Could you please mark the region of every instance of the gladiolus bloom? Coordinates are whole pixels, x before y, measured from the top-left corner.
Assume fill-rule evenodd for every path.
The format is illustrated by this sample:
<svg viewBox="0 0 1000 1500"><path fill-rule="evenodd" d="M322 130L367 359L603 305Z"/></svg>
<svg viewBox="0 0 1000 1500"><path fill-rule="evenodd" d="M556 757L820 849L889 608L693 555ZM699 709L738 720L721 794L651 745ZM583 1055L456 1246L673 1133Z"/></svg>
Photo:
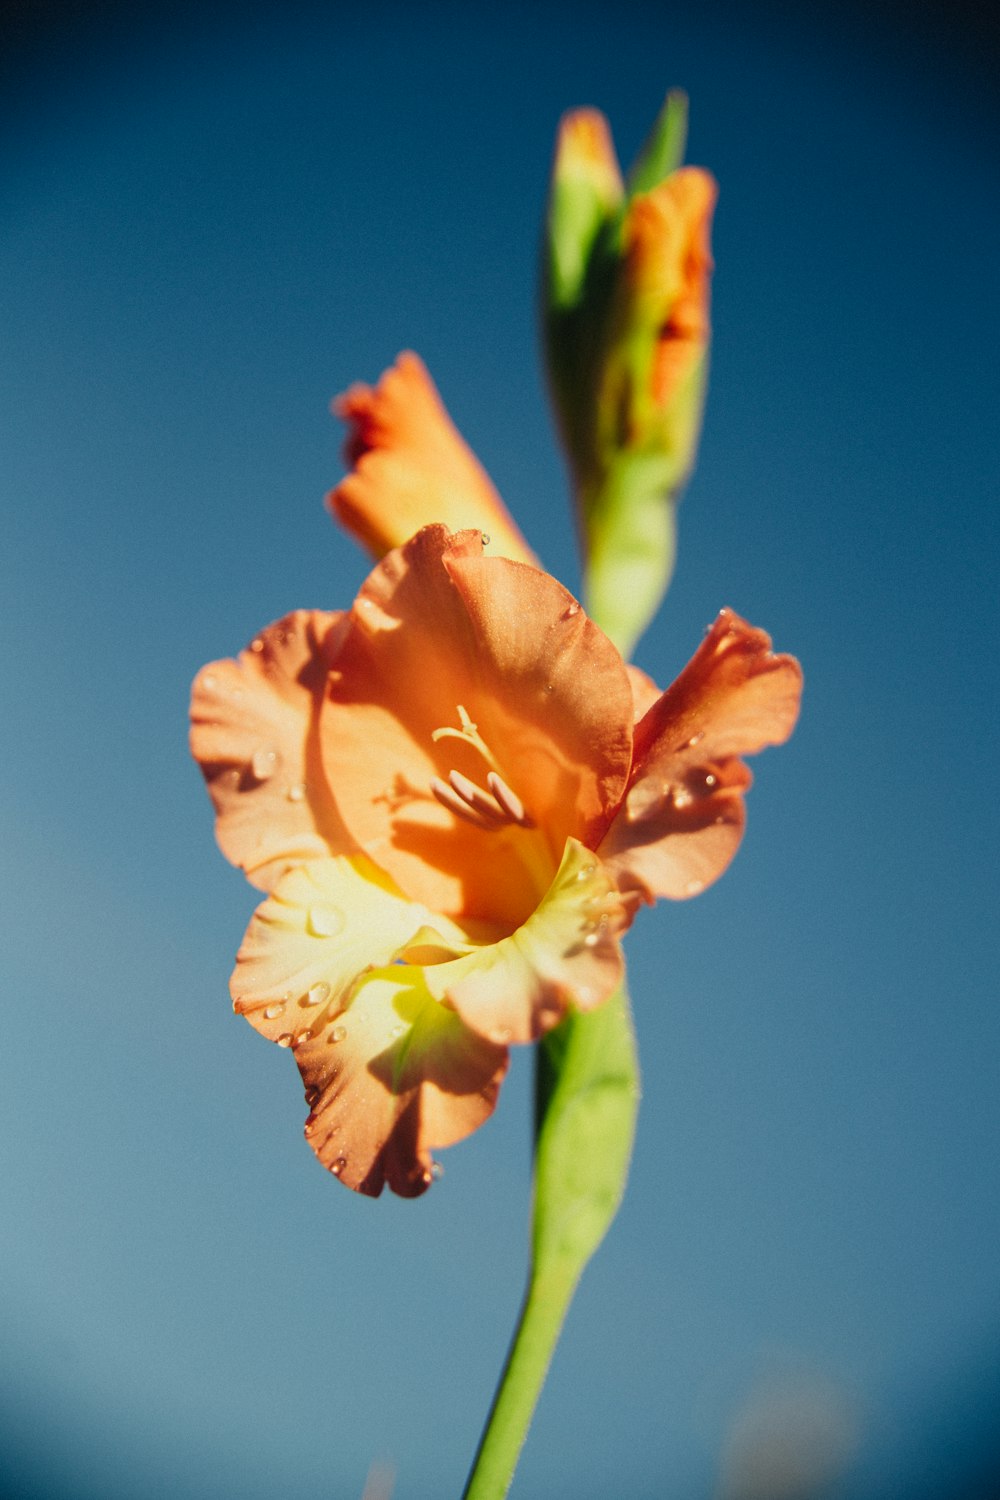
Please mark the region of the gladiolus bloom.
<svg viewBox="0 0 1000 1500"><path fill-rule="evenodd" d="M382 558L347 613L297 612L269 627L236 659L209 664L194 682L191 745L212 794L221 849L266 895L247 929L232 979L233 1008L297 1059L310 1109L304 1131L321 1163L356 1191L417 1196L433 1180L432 1150L463 1139L492 1113L512 1043L529 1042L556 1024L569 1008L592 1009L613 993L622 972L620 940L640 901L693 895L723 872L741 839L749 774L740 756L787 739L797 715L802 674L793 658L772 654L768 637L725 610L675 684L663 694L632 669L561 584L533 565L489 553L481 532L430 525Z"/></svg>

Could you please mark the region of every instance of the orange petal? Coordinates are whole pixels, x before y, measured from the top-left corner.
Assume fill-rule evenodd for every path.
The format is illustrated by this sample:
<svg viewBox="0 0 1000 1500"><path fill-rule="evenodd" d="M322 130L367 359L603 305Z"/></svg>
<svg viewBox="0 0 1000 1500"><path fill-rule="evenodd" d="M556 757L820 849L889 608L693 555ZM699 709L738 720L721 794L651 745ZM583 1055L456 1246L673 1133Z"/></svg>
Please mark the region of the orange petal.
<svg viewBox="0 0 1000 1500"><path fill-rule="evenodd" d="M491 1115L509 1058L507 1051L466 1028L457 1015L429 995L421 969L406 969L402 982L389 970L371 975L361 983L342 1021L296 1048L296 1058L312 1108L304 1131L320 1161L349 1187L375 1197L386 1183L399 1195L410 1197L423 1193L433 1179L432 1148L449 1146L469 1135Z"/></svg>
<svg viewBox="0 0 1000 1500"><path fill-rule="evenodd" d="M624 229L627 283L632 298L662 321L652 377L653 401L662 408L670 404L673 396L702 358L709 338L709 293L711 272L710 225L718 188L710 174L697 167L680 168L648 193L638 195L628 207Z"/></svg>
<svg viewBox="0 0 1000 1500"><path fill-rule="evenodd" d="M632 913L622 902L610 875L590 851L571 839L552 885L535 912L511 936L460 957L424 969L429 991L451 1004L468 1026L496 1042L530 1042L561 1021L571 1003L586 1011L606 1000L622 979L623 962L618 939L631 922Z"/></svg>
<svg viewBox="0 0 1000 1500"><path fill-rule="evenodd" d="M353 470L328 496L328 504L338 521L378 558L429 523L442 523L454 530L476 528L488 535L492 554L538 565L537 561L482 467L455 428L422 361L413 353L403 352L374 388L358 383L334 401L333 411L351 426L344 453Z"/></svg>
<svg viewBox="0 0 1000 1500"><path fill-rule="evenodd" d="M327 786L318 746L319 714L327 679L326 649L342 615L301 610L266 628L238 658L210 663L196 678L192 692L190 745L205 777L217 815L216 836L224 854L258 886L268 891L288 866L351 847Z"/></svg>
<svg viewBox="0 0 1000 1500"><path fill-rule="evenodd" d="M491 1113L507 1061L506 1050L467 1030L458 1017L429 993L420 969L391 963L414 939L425 948L433 941L444 954L467 946L451 925L401 896L390 880L365 859L324 859L289 871L254 914L238 956L231 984L235 1007L266 1037L294 1051L312 1109L306 1125L306 1135L321 1162L352 1188L377 1196L385 1182L407 1197L423 1192L431 1180L430 1149L451 1144L474 1130Z"/></svg>
<svg viewBox="0 0 1000 1500"><path fill-rule="evenodd" d="M750 772L739 757L787 740L798 716L803 674L794 657L772 654L770 637L724 609L687 667L644 716L635 730L634 768L625 800L597 851L615 873L622 888L637 890L648 900L660 895L677 899L696 894L723 872L738 848L744 825L743 793L751 782Z"/></svg>
<svg viewBox="0 0 1000 1500"><path fill-rule="evenodd" d="M509 932L526 919L548 887L570 836L589 844L624 792L631 756L632 694L620 655L561 586L542 571L504 559L484 556L478 531L449 537L444 527L428 527L376 568L362 589L335 659L323 722L323 763L346 824L357 845L392 875L406 894L454 917L486 920ZM429 785L454 770L483 787L492 768L523 803L533 827L475 827L436 800ZM460 733L462 711L475 726L491 760Z"/></svg>

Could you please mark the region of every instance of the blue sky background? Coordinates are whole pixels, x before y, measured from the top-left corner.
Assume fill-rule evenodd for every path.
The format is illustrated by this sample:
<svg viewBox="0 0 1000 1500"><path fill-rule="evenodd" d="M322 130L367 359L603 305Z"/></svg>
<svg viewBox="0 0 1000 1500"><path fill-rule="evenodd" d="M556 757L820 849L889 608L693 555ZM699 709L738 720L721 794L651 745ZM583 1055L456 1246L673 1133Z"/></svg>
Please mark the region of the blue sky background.
<svg viewBox="0 0 1000 1500"><path fill-rule="evenodd" d="M543 558L573 588L580 578L536 349L535 267L553 131L565 107L602 106L629 160L671 84L691 94L690 158L719 177L712 383L700 463L684 504L676 582L637 659L664 683L683 665L719 606L730 603L803 659L808 695L796 739L757 761L746 844L731 872L702 898L643 915L628 942L646 1091L628 1199L574 1306L513 1492L525 1500L757 1499L747 1475L769 1433L846 1466L833 1496L939 1496L984 1463L1000 1404L996 867L998 154L984 43L880 11L620 4L507 8L490 19L460 7L246 7L25 26L3 113L0 263L0 685L7 729L0 780L5 1039L0 1058L0 1474L23 1500L249 1500L359 1497L374 1459L396 1466L395 1500L434 1500L459 1493L515 1316L525 1264L531 1058L520 1054L494 1120L444 1158L445 1178L420 1202L356 1199L318 1168L301 1137L301 1092L293 1062L231 1016L226 979L255 896L214 849L208 804L184 743L191 676L291 607L348 604L367 568L320 503L342 470L329 397L413 346Z"/></svg>

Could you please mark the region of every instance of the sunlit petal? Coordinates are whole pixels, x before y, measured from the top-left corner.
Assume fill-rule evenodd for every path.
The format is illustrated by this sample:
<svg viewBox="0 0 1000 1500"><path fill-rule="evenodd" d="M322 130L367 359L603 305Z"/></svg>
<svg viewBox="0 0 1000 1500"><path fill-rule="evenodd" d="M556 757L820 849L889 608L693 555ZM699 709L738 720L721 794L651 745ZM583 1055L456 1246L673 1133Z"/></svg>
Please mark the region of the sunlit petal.
<svg viewBox="0 0 1000 1500"><path fill-rule="evenodd" d="M327 785L319 748L319 718L327 677L326 653L343 615L301 610L267 627L238 658L209 663L197 676L192 690L190 747L203 772L217 814L216 833L222 852L259 887L268 891L289 866L327 854L348 852L352 847Z"/></svg>
<svg viewBox="0 0 1000 1500"><path fill-rule="evenodd" d="M798 715L803 674L791 656L773 654L769 636L724 609L710 629L699 650L671 687L649 708L635 729L634 768L625 800L598 849L624 889L636 889L649 899L659 896L681 898L696 894L725 870L741 840L745 816L742 795L751 782L750 772L739 757L785 741L791 733Z"/></svg>
<svg viewBox="0 0 1000 1500"><path fill-rule="evenodd" d="M333 410L351 427L344 454L353 469L327 497L334 516L378 558L429 523L442 523L453 530L480 529L490 538L490 553L537 565L536 559L482 467L455 428L421 359L405 351L374 387L358 383L334 401Z"/></svg>

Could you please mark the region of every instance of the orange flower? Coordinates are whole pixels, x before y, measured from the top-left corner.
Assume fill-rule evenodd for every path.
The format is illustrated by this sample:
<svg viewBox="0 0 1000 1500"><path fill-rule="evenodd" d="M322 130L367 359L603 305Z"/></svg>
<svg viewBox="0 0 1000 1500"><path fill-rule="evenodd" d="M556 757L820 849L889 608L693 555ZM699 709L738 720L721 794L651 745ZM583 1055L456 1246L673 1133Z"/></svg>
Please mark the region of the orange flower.
<svg viewBox="0 0 1000 1500"><path fill-rule="evenodd" d="M802 676L792 657L772 655L768 637L725 610L678 681L664 694L631 668L565 589L537 567L486 552L482 533L431 525L383 558L347 613L298 612L269 627L235 660L212 663L195 679L191 746L209 785L221 848L267 894L248 927L232 980L234 1005L262 1034L294 1051L310 1107L305 1131L318 1157L340 1180L365 1193L421 1194L433 1178L431 1151L464 1138L490 1115L508 1062L507 1044L529 1042L557 1023L570 1006L591 1009L609 996L622 976L620 940L640 900L691 895L723 872L741 839L748 773L739 756L785 740L796 718Z"/></svg>
<svg viewBox="0 0 1000 1500"><path fill-rule="evenodd" d="M352 425L344 456L352 470L328 496L328 504L336 519L377 557L403 543L432 517L456 531L475 527L487 532L495 554L534 564L538 562L480 464L456 430L421 359L405 350L374 388L358 383L333 401L333 412Z"/></svg>

